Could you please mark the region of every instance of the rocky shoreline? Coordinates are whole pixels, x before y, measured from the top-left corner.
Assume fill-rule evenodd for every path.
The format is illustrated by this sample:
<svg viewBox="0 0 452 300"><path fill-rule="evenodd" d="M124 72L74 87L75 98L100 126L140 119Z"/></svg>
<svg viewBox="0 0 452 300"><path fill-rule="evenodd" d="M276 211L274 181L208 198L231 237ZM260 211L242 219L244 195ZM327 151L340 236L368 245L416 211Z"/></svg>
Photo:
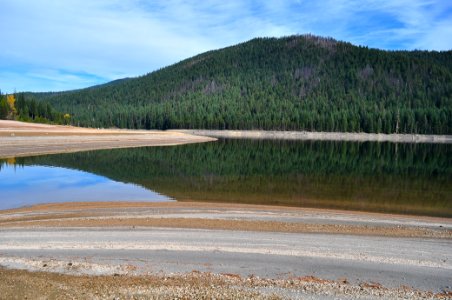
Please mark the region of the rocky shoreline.
<svg viewBox="0 0 452 300"><path fill-rule="evenodd" d="M411 134L388 134L336 132L319 132L297 131L273 131L251 130L174 130L176 131L195 135L212 137L217 138L231 138L254 139L272 139L295 140L312 140L335 141L367 141L384 142L407 143L444 143L448 144L452 143L452 135L433 135Z"/></svg>

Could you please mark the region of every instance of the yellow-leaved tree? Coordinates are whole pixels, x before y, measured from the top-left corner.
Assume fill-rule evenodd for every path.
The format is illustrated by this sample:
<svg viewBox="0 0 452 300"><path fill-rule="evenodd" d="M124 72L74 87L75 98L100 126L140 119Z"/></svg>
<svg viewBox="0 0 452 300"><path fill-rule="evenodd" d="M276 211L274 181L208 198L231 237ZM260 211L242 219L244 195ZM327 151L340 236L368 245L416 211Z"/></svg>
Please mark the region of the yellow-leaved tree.
<svg viewBox="0 0 452 300"><path fill-rule="evenodd" d="M66 113L66 115L65 113L63 117L64 119L64 124L68 125L70 124L70 120L71 118L70 114Z"/></svg>
<svg viewBox="0 0 452 300"><path fill-rule="evenodd" d="M7 102L10 108L10 111L14 114L16 114L15 102L16 100L14 95L12 94L8 95L7 96Z"/></svg>

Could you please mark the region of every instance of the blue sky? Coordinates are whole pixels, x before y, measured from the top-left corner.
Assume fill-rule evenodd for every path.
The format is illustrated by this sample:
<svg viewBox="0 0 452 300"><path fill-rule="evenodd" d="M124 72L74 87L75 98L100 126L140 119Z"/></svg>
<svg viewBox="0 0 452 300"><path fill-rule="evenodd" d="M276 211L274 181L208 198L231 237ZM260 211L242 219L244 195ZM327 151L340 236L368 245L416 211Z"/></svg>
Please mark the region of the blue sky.
<svg viewBox="0 0 452 300"><path fill-rule="evenodd" d="M137 0L0 0L1 23L0 30L0 88L3 93L17 91L55 91L81 88L125 77L139 76L205 51L232 45L257 37L277 37L295 34L311 33L316 35L327 36L357 44L377 48L395 50L399 49L452 50L452 0L328 0L324 1L290 0L257 1L219 0L190 1L184 0L149 1Z"/></svg>

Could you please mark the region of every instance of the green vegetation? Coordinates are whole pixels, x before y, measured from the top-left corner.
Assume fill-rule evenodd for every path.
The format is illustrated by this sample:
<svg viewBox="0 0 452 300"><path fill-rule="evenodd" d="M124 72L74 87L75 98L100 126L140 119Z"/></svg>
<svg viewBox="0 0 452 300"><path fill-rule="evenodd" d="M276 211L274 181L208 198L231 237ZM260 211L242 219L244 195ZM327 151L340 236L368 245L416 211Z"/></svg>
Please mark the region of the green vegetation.
<svg viewBox="0 0 452 300"><path fill-rule="evenodd" d="M257 129L362 132L452 134L452 51L440 52L414 51L385 51L354 46L348 43L307 35L282 38L259 38L234 46L202 54L138 78L129 78L85 89L65 92L33 94L38 98L50 101L56 109L72 114L72 124L96 127L159 128Z"/></svg>
<svg viewBox="0 0 452 300"><path fill-rule="evenodd" d="M443 216L452 217L452 145L434 144L355 143L349 142L313 142L234 140L221 140L217 142L178 146L107 150L79 153L21 158L17 158L17 164L58 166L82 170L109 177L115 180L137 184L178 200L266 204L319 207Z"/></svg>
<svg viewBox="0 0 452 300"><path fill-rule="evenodd" d="M25 93L2 95L0 92L0 119L18 120L20 121L42 123L70 124L70 117L67 113L67 116L55 111L47 101L37 101L32 98L26 99Z"/></svg>

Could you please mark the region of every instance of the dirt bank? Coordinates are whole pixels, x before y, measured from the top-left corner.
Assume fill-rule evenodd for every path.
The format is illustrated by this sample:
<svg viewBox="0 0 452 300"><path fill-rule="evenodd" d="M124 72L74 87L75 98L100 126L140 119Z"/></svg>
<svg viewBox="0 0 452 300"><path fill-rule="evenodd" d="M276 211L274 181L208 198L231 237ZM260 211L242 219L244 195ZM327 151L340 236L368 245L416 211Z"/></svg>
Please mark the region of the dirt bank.
<svg viewBox="0 0 452 300"><path fill-rule="evenodd" d="M181 202L157 203L135 202L89 202L85 203L66 203L46 204L10 210L0 211L0 228L58 227L62 228L81 227L154 227L252 231L261 232L316 233L379 236L396 237L423 237L452 239L452 220L443 218L425 217L331 210L250 205L211 203Z"/></svg>
<svg viewBox="0 0 452 300"><path fill-rule="evenodd" d="M250 130L174 130L177 132L181 132L189 134L219 138L234 138L257 139L274 139L297 140L319 140L342 141L371 141L386 142L409 143L452 143L452 136L448 135L432 135L410 134L384 134L362 133L322 132L292 131L272 131Z"/></svg>
<svg viewBox="0 0 452 300"><path fill-rule="evenodd" d="M388 289L374 283L363 282L357 285L349 284L346 279L335 281L323 280L312 276L296 277L289 279L264 279L256 277L242 277L235 274L215 274L198 272L194 271L187 274L132 276L117 275L105 276L77 276L65 275L43 272L30 272L19 270L8 270L0 268L0 291L2 291L1 299L34 299L38 294L44 299L274 299L370 299L374 298L395 299L448 299L451 295L446 292L435 293L418 291L408 287Z"/></svg>
<svg viewBox="0 0 452 300"><path fill-rule="evenodd" d="M32 297L34 292L50 298L66 297L107 299L118 298L248 298L343 299L404 298L423 299L435 296L446 299L450 292L449 284L452 273L452 257L449 250L452 244L452 223L451 219L329 210L233 204L176 202L166 203L152 203L104 202L100 203L70 203L39 205L0 212L0 265L9 269L0 269L0 289L5 296L16 295Z"/></svg>
<svg viewBox="0 0 452 300"><path fill-rule="evenodd" d="M134 147L155 146L164 146L213 141L215 138L204 137L181 133L164 131L156 131L105 129L77 128L79 127L27 123L14 121L0 120L0 158L38 155L93 150Z"/></svg>

